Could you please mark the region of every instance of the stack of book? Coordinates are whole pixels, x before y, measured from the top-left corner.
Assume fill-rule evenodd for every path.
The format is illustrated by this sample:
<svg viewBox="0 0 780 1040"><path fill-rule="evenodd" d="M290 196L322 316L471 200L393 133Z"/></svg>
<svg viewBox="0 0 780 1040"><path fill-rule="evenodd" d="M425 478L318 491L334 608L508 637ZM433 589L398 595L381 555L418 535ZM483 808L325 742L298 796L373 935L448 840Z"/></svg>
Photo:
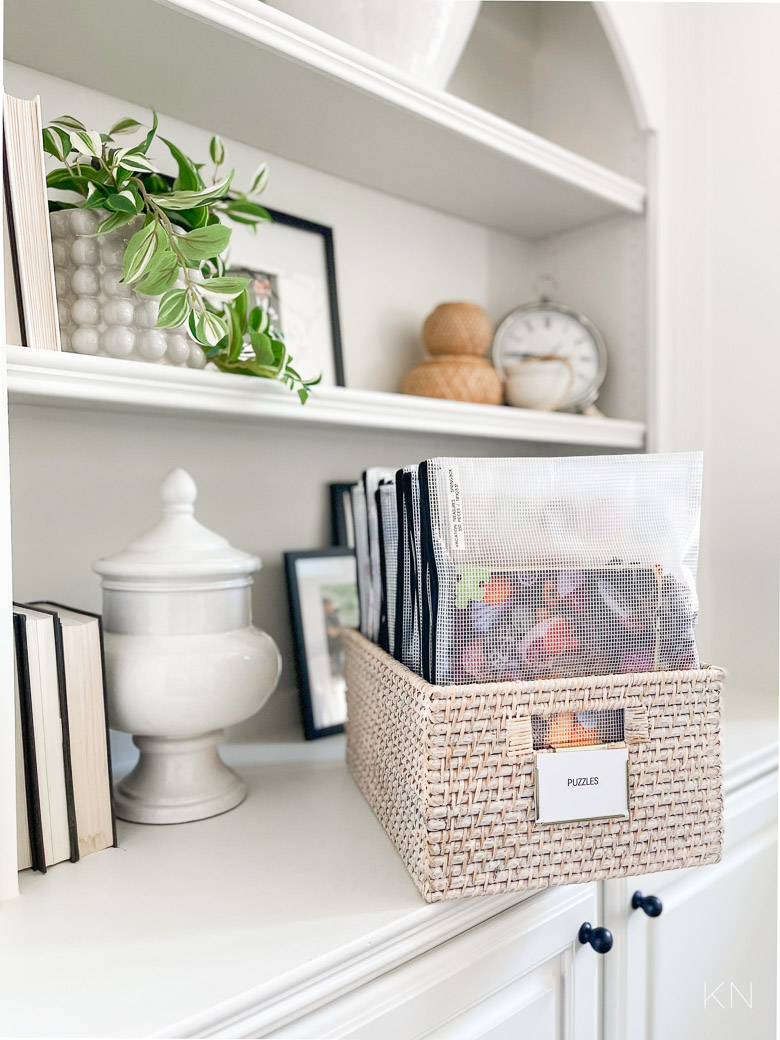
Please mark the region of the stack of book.
<svg viewBox="0 0 780 1040"><path fill-rule="evenodd" d="M18 867L45 872L48 866L67 860L74 862L87 855L116 845L116 830L111 797L112 781L105 690L105 672L101 621L99 616L48 602L37 602L27 605L13 604L16 712L17 825Z"/></svg>
<svg viewBox="0 0 780 1040"><path fill-rule="evenodd" d="M3 106L3 147L5 171L3 205L5 282L6 343L56 351L61 349L48 207L40 106L39 99L25 100L5 95Z"/></svg>

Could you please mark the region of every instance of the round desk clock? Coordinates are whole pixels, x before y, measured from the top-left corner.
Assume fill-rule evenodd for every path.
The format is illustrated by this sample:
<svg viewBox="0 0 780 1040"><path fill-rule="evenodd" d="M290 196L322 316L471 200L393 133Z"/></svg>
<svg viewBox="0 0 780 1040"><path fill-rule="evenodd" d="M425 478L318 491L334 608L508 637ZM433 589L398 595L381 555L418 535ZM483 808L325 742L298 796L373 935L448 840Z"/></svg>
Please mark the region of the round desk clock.
<svg viewBox="0 0 780 1040"><path fill-rule="evenodd" d="M607 366L606 346L600 332L587 317L543 295L540 300L518 307L505 317L498 327L493 340L492 357L493 364L502 379L506 379L513 364L535 357L546 358L559 357L568 361L574 373L569 390L564 400L557 406L560 410L581 411L594 403L605 377Z"/></svg>

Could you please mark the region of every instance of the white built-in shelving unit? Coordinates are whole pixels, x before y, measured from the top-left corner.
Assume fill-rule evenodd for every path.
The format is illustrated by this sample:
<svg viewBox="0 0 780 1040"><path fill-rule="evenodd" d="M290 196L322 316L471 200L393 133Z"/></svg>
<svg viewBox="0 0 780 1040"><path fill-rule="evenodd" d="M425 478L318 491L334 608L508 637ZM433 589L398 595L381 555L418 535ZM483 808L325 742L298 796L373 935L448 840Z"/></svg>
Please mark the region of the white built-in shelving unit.
<svg viewBox="0 0 780 1040"><path fill-rule="evenodd" d="M248 779L249 798L236 812L179 828L119 824L120 848L21 879L22 898L0 907L0 1028L18 1035L361 1036L403 989L415 1027L384 1026L380 1036L420 1035L416 1000L447 1016L448 1000L460 1001L461 1016L424 1035L477 1035L473 1014L493 1013L499 1035L551 1036L532 1027L513 1030L507 1001L539 1008L562 1036L622 1040L644 1013L642 1000L619 1007L628 974L652 994L653 959L685 946L702 969L710 952L737 947L736 931L723 937L715 911L751 902L734 877L748 860L768 870L777 750L769 716L743 717L740 695L730 698L725 733L727 798L745 791L744 805L727 801L727 858L691 903L692 884L670 889L665 945L654 949L647 922L630 917L622 881L554 889L541 893L422 906L400 860L348 776L340 742L303 747L299 736L281 553L328 542L328 483L352 480L367 464L398 465L438 454L496 455L636 451L658 442L659 368L658 330L671 320L655 295L675 279L659 274L658 154L650 136L612 3L485 3L447 91L434 90L257 0L5 0L4 81L7 92L41 97L44 119L70 112L99 127L155 106L169 135L195 156L205 156L211 132L222 134L240 184L263 158L271 165L268 205L334 227L347 387L319 387L304 407L282 387L226 374L6 346L0 384L0 900L16 895L10 601L44 597L100 610L99 589L90 565L156 523L156 484L173 465L189 468L199 485L198 519L264 560L253 593L254 620L278 641L285 666L279 690L226 754ZM553 414L401 396L401 375L420 358L419 328L427 312L445 299L471 299L496 320L531 297L542 274L555 278L558 297L591 317L608 342L609 369L596 416ZM615 968L595 964L574 938L583 919L596 920L611 899L622 914L613 955L624 980L612 990ZM627 962L639 939L647 969ZM450 978L446 998L430 984Z"/></svg>
<svg viewBox="0 0 780 1040"><path fill-rule="evenodd" d="M7 346L0 376L0 606L0 901L16 894L9 602L42 596L100 610L99 589L90 565L155 523L156 484L173 465L189 468L199 485L198 518L264 560L253 594L254 617L282 649L285 668L280 688L258 718L242 728L227 756L248 779L248 802L227 815L174 829L119 825L120 847L21 881L22 898L0 908L4 1005L0 1017L16 1033L296 1036L303 1014L313 1035L355 1035L404 989L410 1009L449 959L469 966L471 990L454 996L500 1017L507 992L519 1007L537 966L540 1004L556 991L561 1036L627 1036L619 1008L605 1006L599 1031L599 971L574 942L578 926L610 904L626 915L623 882L565 888L532 895L422 907L399 859L348 777L340 744L300 744L281 552L328 542L328 483L353 479L368 464L397 465L438 454L494 455L637 451L657 442L659 287L657 161L611 4L486 2L447 91L434 90L257 0L5 0L4 83L10 93L41 96L44 119L70 112L99 127L155 106L169 135L195 156L205 155L211 132L222 134L240 184L262 159L270 164L269 206L334 227L347 387L320 387L304 407L281 386L221 373ZM554 277L558 297L593 318L608 344L609 372L598 404L604 416L554 414L401 396L402 373L420 359L419 328L427 312L444 299L471 299L496 320L531 297L541 274ZM736 709L725 734L727 793L746 791L747 815L768 849L776 750L764 716L741 718ZM518 957L528 964L500 990L485 958L490 949L508 972ZM719 879L755 849L755 841L730 852ZM628 917L613 954L626 974ZM556 981L543 978L550 945ZM428 1005L441 1003L440 990L429 989ZM739 839L738 798L730 809ZM605 993L617 976L608 964Z"/></svg>
<svg viewBox="0 0 780 1040"><path fill-rule="evenodd" d="M5 0L5 88L24 97L40 92L45 120L69 111L98 126L156 107L169 134L194 155L203 155L212 131L224 137L239 182L264 158L271 166L269 205L334 227L347 387L319 387L304 407L282 387L230 375L73 354L50 354L8 345L5 352L10 434L14 577L2 569L1 602L44 595L99 610L99 590L89 564L153 523L156 483L174 464L188 467L199 482L201 519L265 560L254 594L254 619L278 641L286 663L280 691L240 739L266 739L295 727L296 705L280 553L327 543L327 482L350 480L370 463L400 464L442 452L480 455L643 450L647 434L647 378L653 318L647 296L648 249L645 141L596 4L486 4L448 91L429 89L382 63L256 0L70 0ZM425 314L443 299L473 299L495 320L530 297L541 274L555 277L559 297L591 316L607 338L610 366L601 400L602 416L556 414L409 397L397 393L402 374L421 357L418 331ZM11 820L2 815L3 896L13 890ZM1 761L7 761L13 734L0 716Z"/></svg>

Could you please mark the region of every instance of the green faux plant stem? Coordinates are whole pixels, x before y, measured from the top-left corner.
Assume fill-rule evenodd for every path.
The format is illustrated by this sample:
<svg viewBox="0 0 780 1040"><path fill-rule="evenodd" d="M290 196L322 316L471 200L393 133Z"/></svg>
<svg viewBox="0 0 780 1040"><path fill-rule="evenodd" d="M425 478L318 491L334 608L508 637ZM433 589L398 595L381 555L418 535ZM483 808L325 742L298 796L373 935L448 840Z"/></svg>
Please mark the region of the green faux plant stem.
<svg viewBox="0 0 780 1040"><path fill-rule="evenodd" d="M173 142L157 134L158 119L155 111L150 129L130 117L118 120L106 134L90 129L72 116L61 116L43 130L43 149L60 164L47 175L49 189L71 193L72 201L49 200L49 212L75 208L102 209L110 214L99 223L94 234L105 234L141 218L141 226L126 245L123 263L123 282L144 295L160 298L157 327L172 328L186 325L193 338L203 347L208 360L224 371L281 381L298 393L302 403L319 380L304 380L293 366L280 330L272 327L267 314L259 307L249 308L248 279L226 275L225 258L232 232L223 219L255 228L272 218L256 200L267 184L267 164L260 165L246 194L232 188L233 170L224 175L225 149L220 137L212 137L209 149L210 164L195 162ZM167 148L178 168L174 179L160 173L149 153L155 140ZM140 143L122 147L115 138L143 133Z"/></svg>

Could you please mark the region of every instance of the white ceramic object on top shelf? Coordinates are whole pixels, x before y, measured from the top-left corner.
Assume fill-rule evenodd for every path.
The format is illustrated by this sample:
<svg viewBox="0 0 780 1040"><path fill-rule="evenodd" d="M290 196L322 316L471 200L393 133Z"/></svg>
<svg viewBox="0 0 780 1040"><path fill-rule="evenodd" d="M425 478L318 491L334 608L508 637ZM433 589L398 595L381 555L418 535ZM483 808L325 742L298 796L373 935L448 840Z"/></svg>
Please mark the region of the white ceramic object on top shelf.
<svg viewBox="0 0 780 1040"><path fill-rule="evenodd" d="M160 300L139 293L121 283L125 248L130 238L141 225L140 219L107 234L92 237L98 222L109 214L101 210L76 209L51 213L52 246L62 347L65 351L193 368L204 368L207 359L201 347L181 329L155 329Z"/></svg>
<svg viewBox="0 0 780 1040"><path fill-rule="evenodd" d="M270 5L296 18L384 61L431 87L445 88L463 52L479 12L482 0L270 0Z"/></svg>
<svg viewBox="0 0 780 1040"><path fill-rule="evenodd" d="M162 483L163 516L160 523L117 555L97 561L92 567L102 578L104 628L110 725L133 735L141 756L135 769L115 786L115 808L120 819L153 824L178 823L215 816L238 805L245 796L245 782L222 763L217 750L225 728L247 719L261 708L275 687L282 666L278 650L270 636L252 626L250 591L260 559L237 549L194 519L196 485L183 469L174 470Z"/></svg>
<svg viewBox="0 0 780 1040"><path fill-rule="evenodd" d="M554 355L527 357L505 366L506 379L505 388L505 395L507 403L512 406L543 411L554 411L561 407L568 397L575 375L574 369L568 359Z"/></svg>

